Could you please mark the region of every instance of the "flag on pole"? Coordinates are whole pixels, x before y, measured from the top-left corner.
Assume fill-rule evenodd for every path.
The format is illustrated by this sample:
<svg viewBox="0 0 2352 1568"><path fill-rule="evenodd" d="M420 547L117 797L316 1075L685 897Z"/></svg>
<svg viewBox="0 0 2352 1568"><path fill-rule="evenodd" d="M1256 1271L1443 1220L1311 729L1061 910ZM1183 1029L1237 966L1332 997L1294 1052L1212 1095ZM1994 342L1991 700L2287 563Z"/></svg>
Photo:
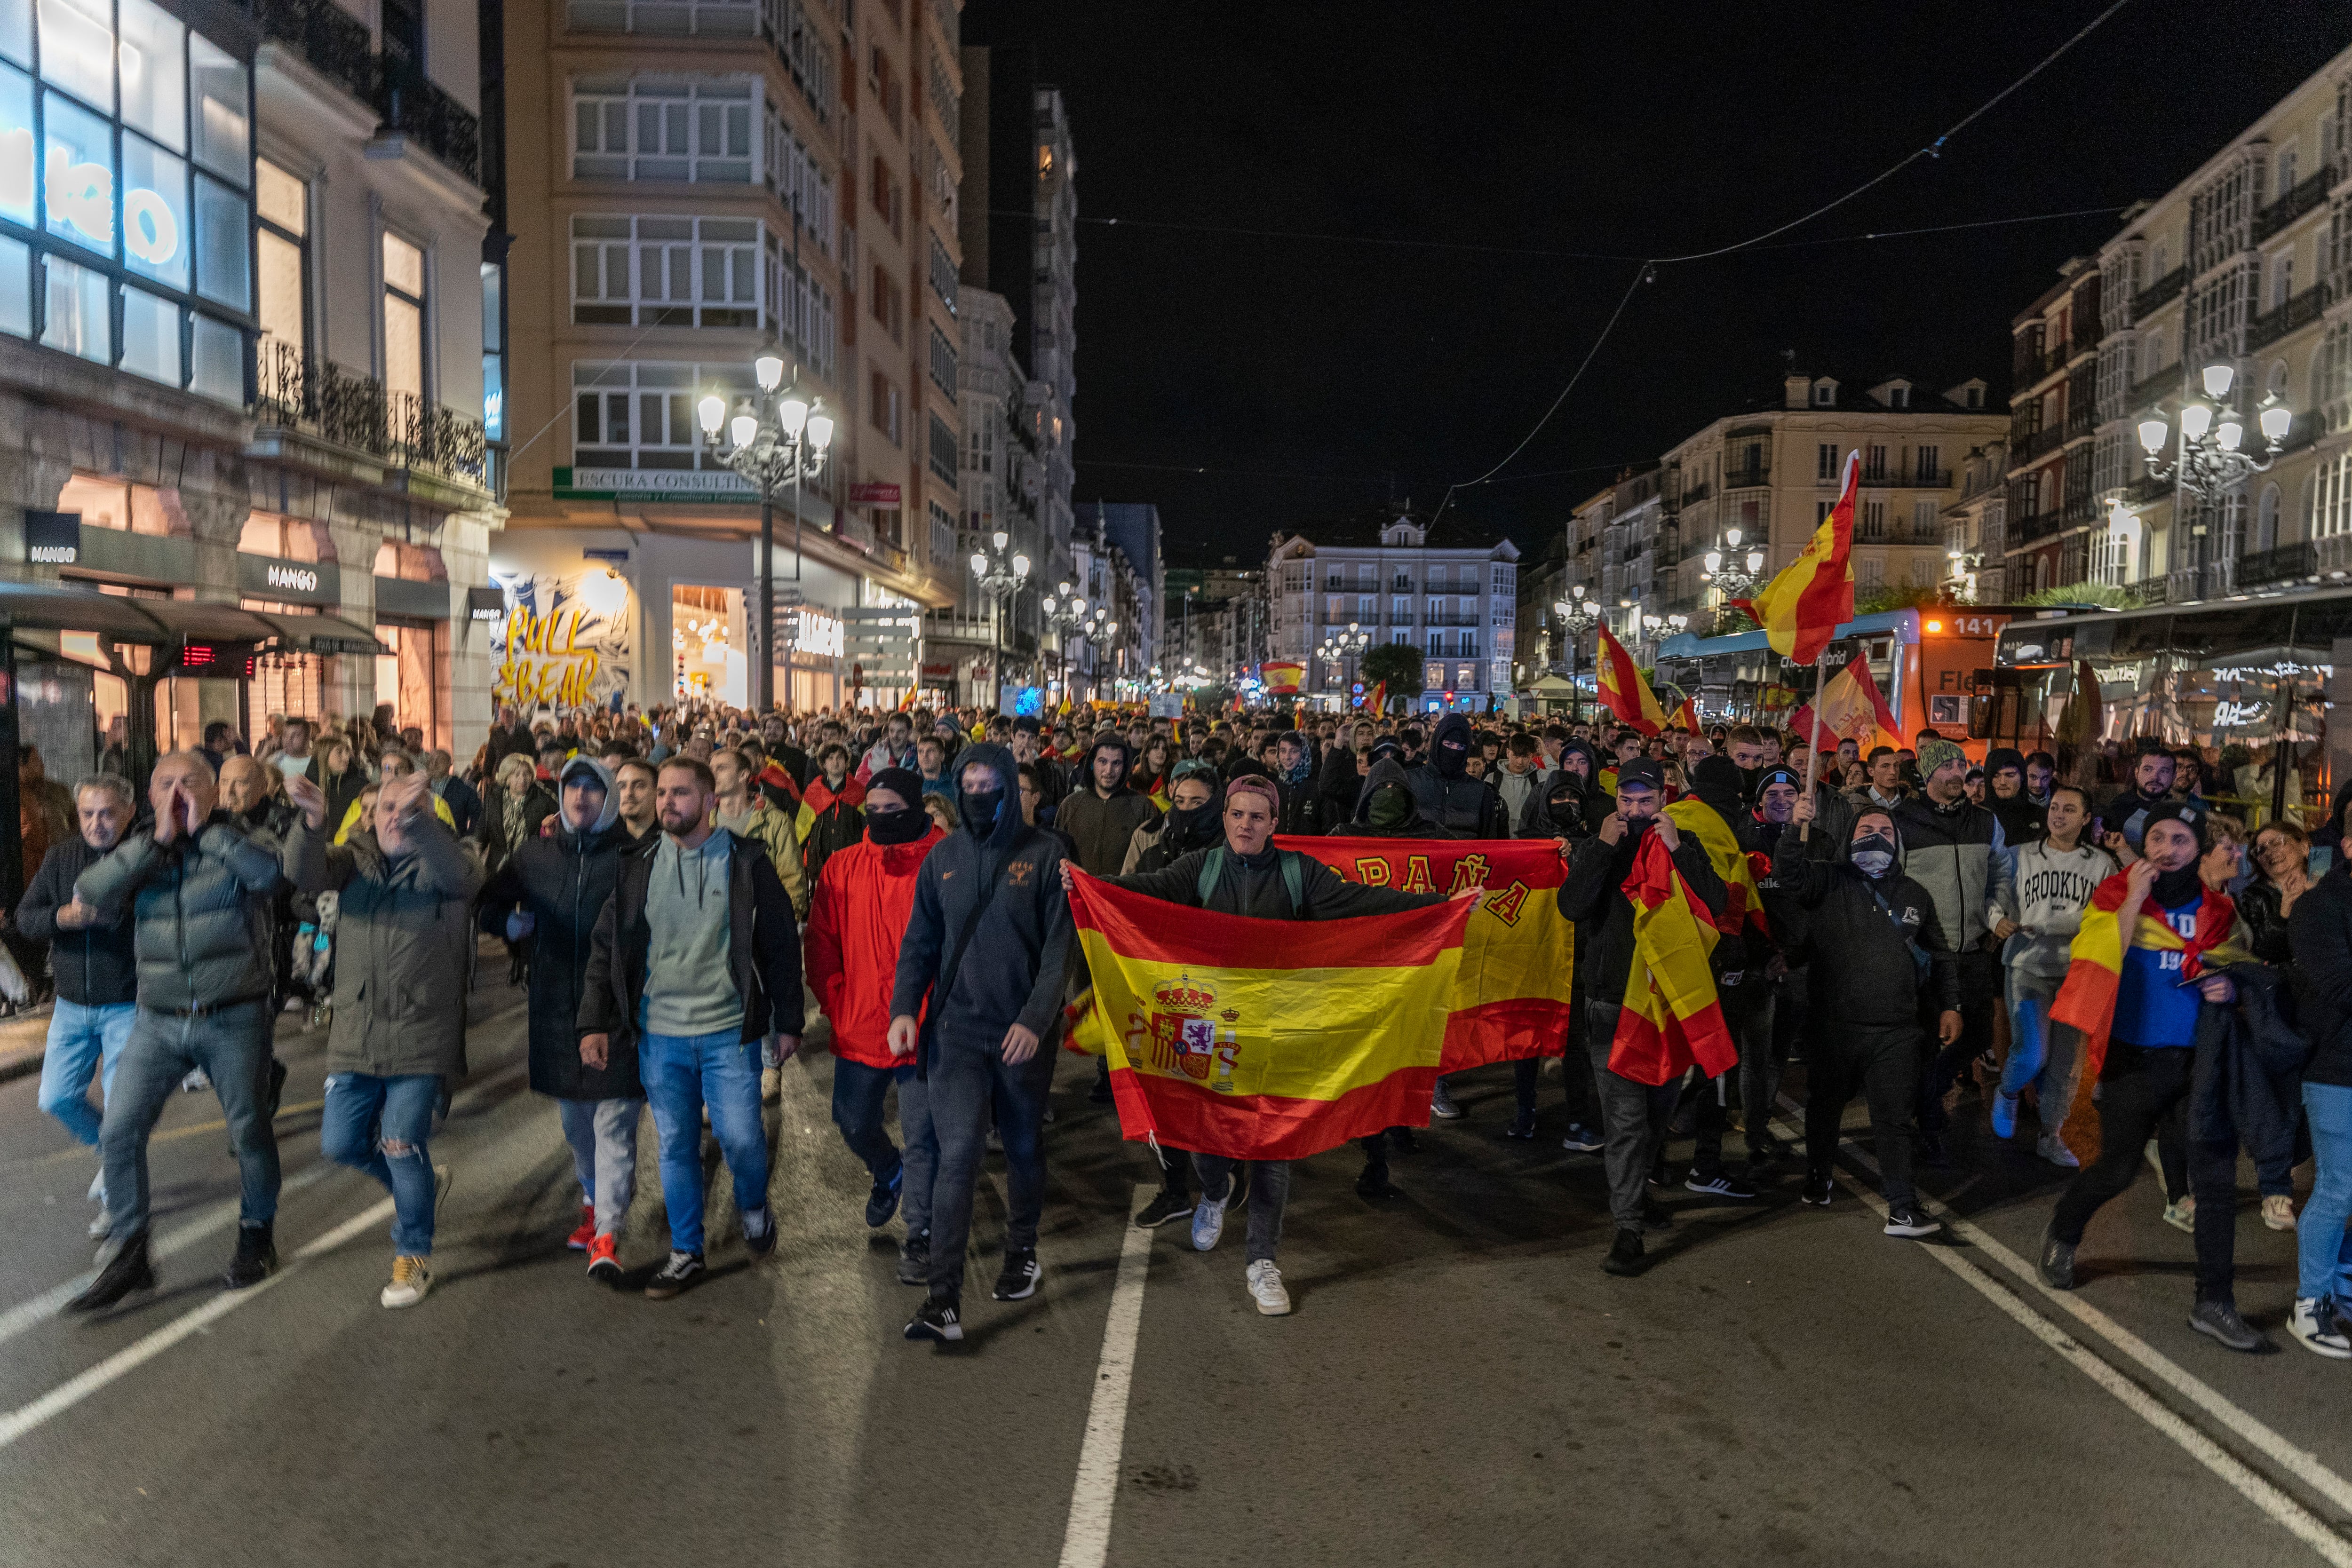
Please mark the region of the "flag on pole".
<svg viewBox="0 0 2352 1568"><path fill-rule="evenodd" d="M1800 708L1790 718L1789 727L1810 742L1817 716L1823 734L1839 741L1853 739L1865 756L1873 747L1883 745L1900 750L1903 745L1897 722L1879 692L1864 657L1858 654L1843 670L1824 683L1814 703Z"/></svg>
<svg viewBox="0 0 2352 1568"><path fill-rule="evenodd" d="M1604 624L1598 626L1599 650L1597 682L1601 701L1620 721L1645 736L1657 736L1665 728L1666 718L1648 684L1644 681L1623 647Z"/></svg>
<svg viewBox="0 0 2352 1568"><path fill-rule="evenodd" d="M1695 706L1695 700L1684 694L1682 703L1672 714L1667 721L1669 726L1680 726L1692 735L1699 735L1702 731L1702 724Z"/></svg>
<svg viewBox="0 0 2352 1568"><path fill-rule="evenodd" d="M1832 640L1838 626L1853 619L1854 612L1851 552L1858 478L1859 452L1849 452L1840 497L1798 557L1750 599L1730 601L1758 621L1773 650L1801 664L1813 662Z"/></svg>

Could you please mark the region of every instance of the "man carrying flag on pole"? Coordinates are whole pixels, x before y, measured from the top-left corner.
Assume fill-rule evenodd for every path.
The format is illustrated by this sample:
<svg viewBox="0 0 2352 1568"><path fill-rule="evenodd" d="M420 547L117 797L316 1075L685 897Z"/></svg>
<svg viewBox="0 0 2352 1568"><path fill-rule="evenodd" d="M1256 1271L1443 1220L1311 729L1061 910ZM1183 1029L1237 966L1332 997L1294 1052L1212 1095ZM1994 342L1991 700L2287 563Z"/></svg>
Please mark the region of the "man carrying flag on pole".
<svg viewBox="0 0 2352 1568"><path fill-rule="evenodd" d="M1851 556L1859 469L1859 451L1848 452L1840 497L1794 561L1749 599L1731 601L1763 628L1769 646L1792 663L1816 664L1816 694L1822 693L1827 651L1839 627L1854 617ZM1818 710L1812 727L1803 732L1808 748L1806 795L1811 797L1820 751L1820 716ZM1801 830L1801 841L1810 838L1810 821Z"/></svg>

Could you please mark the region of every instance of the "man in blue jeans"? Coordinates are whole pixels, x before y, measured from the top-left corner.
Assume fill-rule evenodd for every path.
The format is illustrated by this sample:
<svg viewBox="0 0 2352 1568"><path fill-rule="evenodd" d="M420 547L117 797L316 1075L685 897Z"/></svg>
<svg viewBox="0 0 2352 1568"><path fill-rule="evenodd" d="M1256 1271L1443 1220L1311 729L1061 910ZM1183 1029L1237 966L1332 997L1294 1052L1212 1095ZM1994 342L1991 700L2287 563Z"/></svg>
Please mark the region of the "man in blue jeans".
<svg viewBox="0 0 2352 1568"><path fill-rule="evenodd" d="M133 817L135 797L129 780L103 773L83 780L75 790L79 834L50 848L15 912L16 926L28 939L49 944L56 988L55 1008L47 1038L37 1096L38 1109L58 1119L83 1145L97 1148L101 1121L87 1098L91 1078L100 1080L101 1102L111 1094L118 1061L129 1039L134 1017L136 985L131 925L127 918L101 925L93 910L75 900L72 885L80 873L114 848ZM89 1191L100 1211L90 1224L89 1236L101 1239L109 1230L103 1168Z"/></svg>
<svg viewBox="0 0 2352 1568"><path fill-rule="evenodd" d="M466 1072L464 973L474 934L469 910L483 880L479 856L436 817L426 776L413 773L384 781L368 823L338 846L326 842L327 802L322 789L301 777L287 780L288 796L303 814L288 836L283 854L287 876L304 895L338 894L333 1020L328 1048L321 1145L325 1156L370 1174L392 1193L395 1206L393 1270L379 1300L384 1308L412 1307L428 1291L437 1193L426 1138L450 1083Z"/></svg>
<svg viewBox="0 0 2352 1568"><path fill-rule="evenodd" d="M747 1246L757 1256L773 1249L776 1230L767 1205L768 1154L761 1108L761 1045L772 1030L782 1061L797 1052L804 1015L798 932L789 898L763 848L713 824L718 786L707 764L679 755L661 764L655 796L662 837L652 852L629 858L595 925L579 1015L581 1060L592 1069L607 1069L616 1051L633 1051L656 1129L662 1185L671 1233L669 1258L646 1288L648 1299L670 1300L693 1285L705 1271L700 1114L706 1104L730 1176Z"/></svg>

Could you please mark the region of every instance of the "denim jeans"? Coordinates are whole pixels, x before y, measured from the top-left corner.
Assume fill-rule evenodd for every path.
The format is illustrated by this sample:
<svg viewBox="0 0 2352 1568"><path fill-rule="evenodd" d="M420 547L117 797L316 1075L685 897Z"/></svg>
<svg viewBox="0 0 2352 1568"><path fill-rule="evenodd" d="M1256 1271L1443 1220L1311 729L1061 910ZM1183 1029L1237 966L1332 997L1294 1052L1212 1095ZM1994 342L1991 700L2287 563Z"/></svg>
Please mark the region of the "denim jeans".
<svg viewBox="0 0 2352 1568"><path fill-rule="evenodd" d="M639 1040L639 1068L657 1134L660 1174L673 1249L699 1253L705 1250L701 1110L708 1104L713 1131L726 1161L739 1213L748 1215L765 1209L769 1171L768 1153L761 1116L758 1040L744 1041L738 1027L692 1038L646 1033Z"/></svg>
<svg viewBox="0 0 2352 1568"><path fill-rule="evenodd" d="M1043 1113L1055 1064L1050 1033L1028 1061L1006 1065L997 1045L973 1046L940 1040L931 1044L927 1075L910 1079L901 1086L901 1123L908 1139L908 1222L911 1234L920 1218L931 1232L929 1285L933 1294L961 1297L973 1197L992 1115L1002 1144L1007 1176L1007 1218L1004 1245L1007 1249L1034 1249L1044 1197ZM917 1125L926 1126L931 1148L919 1155ZM913 1190L926 1163L930 1168L919 1205Z"/></svg>
<svg viewBox="0 0 2352 1568"><path fill-rule="evenodd" d="M99 1140L104 1162L110 1225L109 1250L147 1229L150 1218L147 1144L155 1124L190 1071L203 1066L213 1083L240 1172L240 1225L257 1228L273 1223L280 1186L279 1158L268 1106L273 1019L268 1000L256 1000L194 1018L138 1008L105 1109Z"/></svg>
<svg viewBox="0 0 2352 1568"><path fill-rule="evenodd" d="M341 1071L327 1076L320 1129L322 1154L329 1159L367 1173L387 1187L394 1200L395 1212L390 1238L397 1256L429 1257L433 1249L436 1186L426 1142L441 1096L442 1080L438 1074L378 1075Z"/></svg>
<svg viewBox="0 0 2352 1568"><path fill-rule="evenodd" d="M2064 1120L2075 1092L2075 1078L2080 1054L2080 1031L2052 1028L2049 1016L2063 977L2027 974L2012 968L2006 975L2006 998L2011 1026L2011 1050L2000 1073L2000 1092L2015 1098L2028 1083L2036 1083L2042 1133L2054 1136Z"/></svg>
<svg viewBox="0 0 2352 1568"><path fill-rule="evenodd" d="M2299 1297L2330 1296L2352 1308L2352 1234L2347 1234L2347 1222L2352 1222L2352 1086L2305 1082L2303 1095L2315 1155L2315 1176L2311 1196L2298 1221Z"/></svg>
<svg viewBox="0 0 2352 1568"><path fill-rule="evenodd" d="M891 1083L910 1081L914 1070L911 1064L891 1068L874 1067L835 1056L832 1091L832 1114L848 1149L865 1164L876 1185L886 1184L901 1171L901 1155L884 1131L886 1097Z"/></svg>
<svg viewBox="0 0 2352 1568"><path fill-rule="evenodd" d="M100 1114L88 1103L88 1092L93 1073L99 1078L102 1103L110 1097L118 1063L131 1035L136 1007L131 1002L93 1007L72 1002L58 997L47 1032L37 1097L37 1109L58 1119L84 1145L97 1147L101 1125Z"/></svg>
<svg viewBox="0 0 2352 1568"><path fill-rule="evenodd" d="M1289 1162L1247 1162L1247 1222L1244 1254L1246 1262L1274 1260L1277 1255L1289 1188L1291 1166ZM1191 1157L1204 1203L1223 1203L1230 1197L1234 1179L1245 1162L1195 1152Z"/></svg>
<svg viewBox="0 0 2352 1568"><path fill-rule="evenodd" d="M644 1098L618 1098L597 1101L562 1099L558 1102L563 1133L572 1152L584 1202L594 1210L596 1235L616 1235L633 1199L635 1176L637 1126L646 1104Z"/></svg>

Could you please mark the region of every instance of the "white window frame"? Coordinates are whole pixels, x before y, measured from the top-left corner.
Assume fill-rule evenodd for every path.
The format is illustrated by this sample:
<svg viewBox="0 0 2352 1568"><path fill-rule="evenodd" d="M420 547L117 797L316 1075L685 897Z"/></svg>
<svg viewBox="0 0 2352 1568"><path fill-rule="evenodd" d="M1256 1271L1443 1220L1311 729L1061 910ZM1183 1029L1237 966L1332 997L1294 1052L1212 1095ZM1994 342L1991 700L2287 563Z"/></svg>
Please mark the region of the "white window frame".
<svg viewBox="0 0 2352 1568"><path fill-rule="evenodd" d="M762 183L761 84L751 77L643 75L580 77L571 82L568 137L572 175L576 180L750 184Z"/></svg>
<svg viewBox="0 0 2352 1568"><path fill-rule="evenodd" d="M766 227L760 220L660 214L576 214L571 219L570 287L574 323L759 329L775 326L778 288L761 276L763 253L775 267L775 252L762 244ZM616 280L615 267L626 269Z"/></svg>

